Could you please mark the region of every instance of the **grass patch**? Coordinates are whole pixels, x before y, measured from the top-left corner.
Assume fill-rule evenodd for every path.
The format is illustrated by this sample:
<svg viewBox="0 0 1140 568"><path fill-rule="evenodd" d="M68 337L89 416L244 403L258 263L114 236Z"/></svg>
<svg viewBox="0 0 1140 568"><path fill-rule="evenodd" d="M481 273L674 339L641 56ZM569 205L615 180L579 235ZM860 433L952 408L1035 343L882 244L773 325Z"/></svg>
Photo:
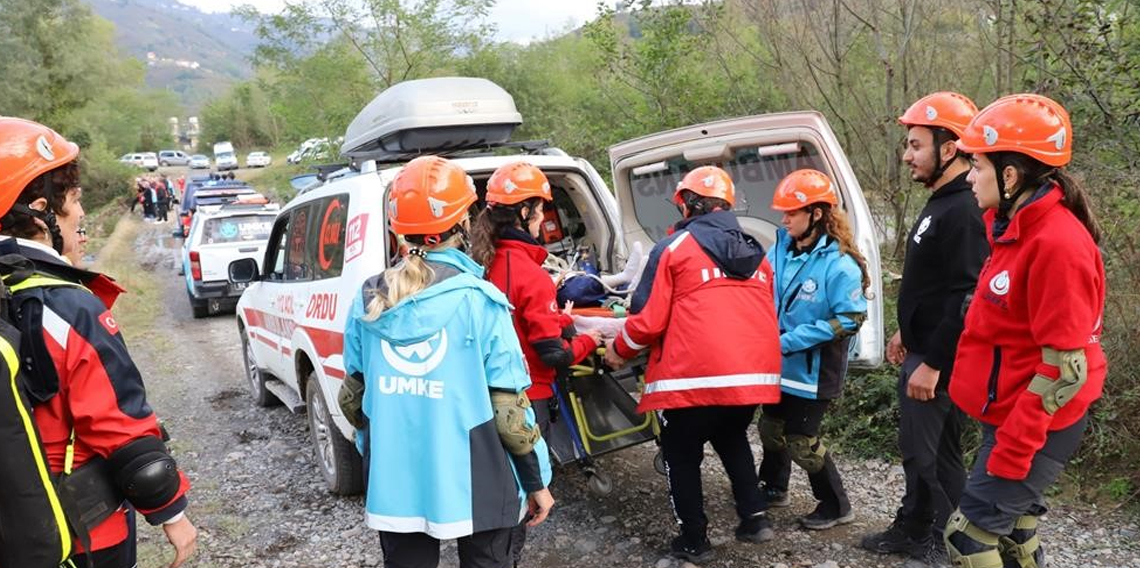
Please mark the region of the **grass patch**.
<svg viewBox="0 0 1140 568"><path fill-rule="evenodd" d="M102 245L98 250L98 259L92 268L114 278L127 291L116 304L115 314L128 345L136 340L143 340L152 336L151 332L163 309L161 304L162 294L159 284L151 271L141 270L135 259L135 244L142 222L139 218L129 215L121 215L113 231L102 241Z"/></svg>
<svg viewBox="0 0 1140 568"><path fill-rule="evenodd" d="M285 163L284 159L279 160L275 158L273 164L265 168L257 170L254 176L244 176L244 180L250 182L253 186L272 200L278 201L283 205L292 199L297 194L290 183L292 177L312 172L311 166L303 164L299 165Z"/></svg>

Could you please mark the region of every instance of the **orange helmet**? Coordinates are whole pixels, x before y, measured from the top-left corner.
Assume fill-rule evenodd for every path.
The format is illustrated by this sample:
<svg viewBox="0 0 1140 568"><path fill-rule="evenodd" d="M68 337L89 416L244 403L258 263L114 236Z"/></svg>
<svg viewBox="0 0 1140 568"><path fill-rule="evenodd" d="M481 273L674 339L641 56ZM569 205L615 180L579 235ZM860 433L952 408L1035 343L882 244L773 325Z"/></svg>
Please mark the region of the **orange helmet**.
<svg viewBox="0 0 1140 568"><path fill-rule="evenodd" d="M552 198L550 185L545 175L538 167L526 162L519 161L507 164L500 167L493 173L488 182L485 200L489 203L505 205L513 205L534 197L538 197L550 202Z"/></svg>
<svg viewBox="0 0 1140 568"><path fill-rule="evenodd" d="M833 206L838 206L838 197L831 181L826 174L812 169L802 169L790 173L779 182L775 191L772 205L772 209L779 211L794 211L816 203L827 203Z"/></svg>
<svg viewBox="0 0 1140 568"><path fill-rule="evenodd" d="M9 117L0 117L0 216L6 214L29 183L39 176L75 160L79 152L78 145L68 141L52 129L38 123L22 119Z"/></svg>
<svg viewBox="0 0 1140 568"><path fill-rule="evenodd" d="M945 128L953 132L960 138L970 121L978 112L975 103L967 97L958 93L945 91L930 94L913 103L898 119L899 123L908 126L932 126Z"/></svg>
<svg viewBox="0 0 1140 568"><path fill-rule="evenodd" d="M678 205L682 204L681 194L682 190L689 190L703 197L711 197L723 199L731 206L735 206L735 190L733 181L727 172L717 166L702 166L688 172L676 187L673 200Z"/></svg>
<svg viewBox="0 0 1140 568"><path fill-rule="evenodd" d="M1061 105L1049 98L1035 94L1016 94L1000 98L983 109L970 123L957 143L959 150L969 153L984 153L1004 151L1022 153L1049 165L1057 167L1066 165L1071 159L1071 123L1068 114Z"/></svg>
<svg viewBox="0 0 1140 568"><path fill-rule="evenodd" d="M471 204L477 200L473 181L462 168L449 160L435 156L423 156L408 162L393 180L388 195L388 212L391 229L399 235L441 235L453 227L463 218Z"/></svg>

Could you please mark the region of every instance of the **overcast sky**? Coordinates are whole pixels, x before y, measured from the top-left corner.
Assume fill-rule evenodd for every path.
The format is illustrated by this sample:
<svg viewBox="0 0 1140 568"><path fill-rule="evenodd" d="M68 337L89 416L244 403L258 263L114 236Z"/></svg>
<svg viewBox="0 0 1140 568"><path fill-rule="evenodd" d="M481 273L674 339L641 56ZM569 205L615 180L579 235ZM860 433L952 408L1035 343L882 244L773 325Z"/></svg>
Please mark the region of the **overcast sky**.
<svg viewBox="0 0 1140 568"><path fill-rule="evenodd" d="M522 42L560 32L568 27L575 27L593 18L596 14L598 0L498 0L490 15L490 20L497 26L499 39ZM185 4L192 5L205 11L218 12L228 12L232 6L247 3L252 4L263 12L270 13L278 11L285 2L281 0L178 0Z"/></svg>

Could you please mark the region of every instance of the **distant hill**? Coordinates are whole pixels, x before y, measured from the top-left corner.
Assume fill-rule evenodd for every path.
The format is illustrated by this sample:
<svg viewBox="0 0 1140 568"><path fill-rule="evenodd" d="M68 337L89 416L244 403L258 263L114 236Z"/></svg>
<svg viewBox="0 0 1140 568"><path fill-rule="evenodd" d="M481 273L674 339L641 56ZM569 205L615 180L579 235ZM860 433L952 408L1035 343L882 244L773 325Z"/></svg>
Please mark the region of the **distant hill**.
<svg viewBox="0 0 1140 568"><path fill-rule="evenodd" d="M153 87L169 89L177 94L189 113L194 114L212 97L223 94L234 82L251 77L252 71L248 58L258 43L251 26L227 13L207 13L173 0L86 0L98 15L112 22L117 28L116 41L124 53L136 57L147 64L147 84Z"/></svg>

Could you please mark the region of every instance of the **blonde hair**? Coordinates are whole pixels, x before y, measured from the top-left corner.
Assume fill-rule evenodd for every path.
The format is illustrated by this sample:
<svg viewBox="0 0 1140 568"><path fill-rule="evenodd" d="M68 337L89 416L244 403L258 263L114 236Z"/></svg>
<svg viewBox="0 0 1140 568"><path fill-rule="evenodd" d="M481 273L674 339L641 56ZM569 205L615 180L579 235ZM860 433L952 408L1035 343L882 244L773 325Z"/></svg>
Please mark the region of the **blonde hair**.
<svg viewBox="0 0 1140 568"><path fill-rule="evenodd" d="M420 292L432 284L436 275L434 269L421 257L416 254L409 253L395 266L384 271L383 276L384 287L367 290L371 297L366 306L366 313L363 319L370 322L379 318L383 311L395 305L404 299ZM418 248L426 252L436 252L459 247L463 244L463 235L456 233L438 245L408 244L413 248Z"/></svg>

